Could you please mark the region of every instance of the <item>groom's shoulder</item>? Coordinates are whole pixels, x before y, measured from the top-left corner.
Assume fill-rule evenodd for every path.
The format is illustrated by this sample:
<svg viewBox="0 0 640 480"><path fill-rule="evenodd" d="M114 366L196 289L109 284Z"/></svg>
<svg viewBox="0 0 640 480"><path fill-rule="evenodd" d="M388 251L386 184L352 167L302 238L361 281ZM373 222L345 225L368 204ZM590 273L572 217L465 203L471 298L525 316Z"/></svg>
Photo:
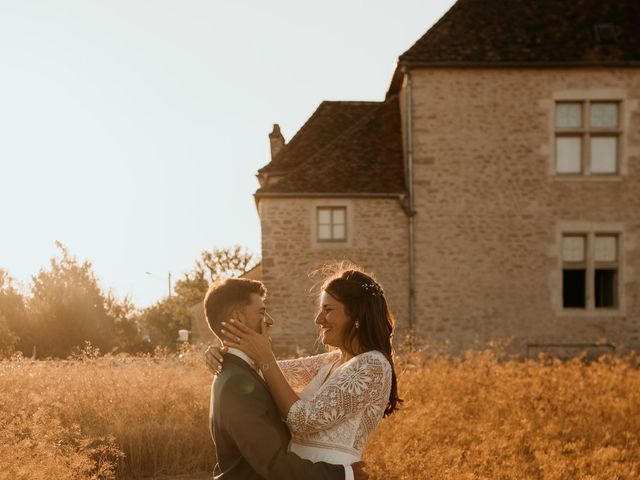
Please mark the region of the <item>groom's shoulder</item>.
<svg viewBox="0 0 640 480"><path fill-rule="evenodd" d="M219 397L226 396L234 397L239 395L244 397L248 394L254 393L261 388L260 383L252 372L240 364L230 361L225 361L222 370L216 377L213 384L214 395Z"/></svg>

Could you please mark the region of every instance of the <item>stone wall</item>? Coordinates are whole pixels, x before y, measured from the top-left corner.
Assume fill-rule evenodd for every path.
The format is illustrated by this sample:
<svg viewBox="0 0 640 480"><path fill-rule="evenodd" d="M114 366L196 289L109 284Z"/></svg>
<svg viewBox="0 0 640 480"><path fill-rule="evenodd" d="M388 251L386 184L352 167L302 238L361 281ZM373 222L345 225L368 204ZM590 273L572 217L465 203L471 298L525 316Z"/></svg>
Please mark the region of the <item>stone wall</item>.
<svg viewBox="0 0 640 480"><path fill-rule="evenodd" d="M258 205L262 228L262 278L269 291L267 302L268 310L276 321L271 334L276 350L281 353L314 352L319 347L315 342L318 331L314 320L318 305L318 290L313 287L322 281L322 276L310 277L310 273L328 262L346 260L357 263L367 271L373 273L384 287L388 301L400 324L406 323L408 315L408 296L407 219L398 198L284 198L262 197ZM316 241L316 209L320 206L347 206L347 242L324 243Z"/></svg>
<svg viewBox="0 0 640 480"><path fill-rule="evenodd" d="M450 340L459 346L469 346L475 341L515 336L514 347L524 352L527 343L592 343L603 339L640 348L640 73L637 69L434 69L413 71L413 119L415 176L417 309L416 318L418 333L431 340ZM621 174L605 178L559 178L554 172L554 101L585 98L621 100L622 110ZM561 233L573 229L619 232L620 238L622 303L619 309L572 313L562 309ZM378 257L360 257L374 263ZM266 259L273 249L264 250Z"/></svg>

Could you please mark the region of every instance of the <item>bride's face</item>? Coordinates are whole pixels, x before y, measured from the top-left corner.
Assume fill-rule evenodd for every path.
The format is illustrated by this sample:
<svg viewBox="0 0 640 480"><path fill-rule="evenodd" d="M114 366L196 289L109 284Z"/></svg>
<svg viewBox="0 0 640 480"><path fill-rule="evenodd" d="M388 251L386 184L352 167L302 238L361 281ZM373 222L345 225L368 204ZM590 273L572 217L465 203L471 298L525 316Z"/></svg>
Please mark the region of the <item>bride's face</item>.
<svg viewBox="0 0 640 480"><path fill-rule="evenodd" d="M344 334L350 322L350 320L345 311L344 305L338 301L327 292L323 292L320 301L320 310L315 319L315 323L322 327L321 337L323 344L337 347L342 349Z"/></svg>

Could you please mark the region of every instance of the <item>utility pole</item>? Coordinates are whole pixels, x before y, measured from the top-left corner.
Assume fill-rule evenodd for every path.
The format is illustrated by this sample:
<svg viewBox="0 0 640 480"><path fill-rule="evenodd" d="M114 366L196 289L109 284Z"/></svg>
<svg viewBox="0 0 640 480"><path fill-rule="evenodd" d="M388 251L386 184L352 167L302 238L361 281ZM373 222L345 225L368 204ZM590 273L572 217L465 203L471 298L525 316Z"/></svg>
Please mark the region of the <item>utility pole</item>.
<svg viewBox="0 0 640 480"><path fill-rule="evenodd" d="M169 270L168 275L168 297L171 298L172 296L172 288L171 273ZM145 274L151 276L153 276L152 272L148 271L145 271Z"/></svg>

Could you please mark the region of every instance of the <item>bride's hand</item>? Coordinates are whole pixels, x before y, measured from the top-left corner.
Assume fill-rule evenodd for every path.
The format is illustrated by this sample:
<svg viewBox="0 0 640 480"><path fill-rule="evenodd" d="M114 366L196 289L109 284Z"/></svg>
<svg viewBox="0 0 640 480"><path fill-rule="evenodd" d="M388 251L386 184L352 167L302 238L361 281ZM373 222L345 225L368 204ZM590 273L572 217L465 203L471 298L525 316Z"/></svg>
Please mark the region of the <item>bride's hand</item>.
<svg viewBox="0 0 640 480"><path fill-rule="evenodd" d="M204 358L206 365L207 369L214 375L220 373L222 367L223 361L223 355L227 353L228 348L225 346L217 346L211 345L204 351Z"/></svg>
<svg viewBox="0 0 640 480"><path fill-rule="evenodd" d="M275 360L271 345L271 340L267 333L268 328L265 321L261 322L260 327L261 332L256 332L239 322L232 319L228 322L222 322L223 344L228 347L236 348L243 351L258 365L265 365Z"/></svg>

